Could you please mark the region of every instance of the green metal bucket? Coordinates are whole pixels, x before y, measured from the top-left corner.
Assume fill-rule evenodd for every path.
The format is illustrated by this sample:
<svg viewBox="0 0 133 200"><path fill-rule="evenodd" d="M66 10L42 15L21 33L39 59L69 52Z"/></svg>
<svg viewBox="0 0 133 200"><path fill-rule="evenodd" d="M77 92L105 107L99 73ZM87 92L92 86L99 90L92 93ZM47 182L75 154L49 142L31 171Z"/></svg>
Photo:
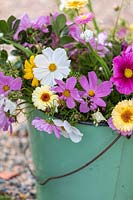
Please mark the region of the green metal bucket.
<svg viewBox="0 0 133 200"><path fill-rule="evenodd" d="M133 200L133 138L129 139L121 137L110 149L88 167L70 176L55 180L52 180L43 186L37 183L37 200ZM89 125L78 124L77 126L81 131L84 135L82 141L77 144L72 143L70 140L62 137L60 140L56 139L54 135L49 135L43 132L39 132L29 125L30 143L33 159L36 171L36 175L40 181L44 182L43 181L49 177L61 175L69 172L79 167L94 157L113 141L117 137L117 133L114 132L109 128L105 126L96 127ZM44 117L42 112L35 112L29 117L32 119L36 116Z"/></svg>

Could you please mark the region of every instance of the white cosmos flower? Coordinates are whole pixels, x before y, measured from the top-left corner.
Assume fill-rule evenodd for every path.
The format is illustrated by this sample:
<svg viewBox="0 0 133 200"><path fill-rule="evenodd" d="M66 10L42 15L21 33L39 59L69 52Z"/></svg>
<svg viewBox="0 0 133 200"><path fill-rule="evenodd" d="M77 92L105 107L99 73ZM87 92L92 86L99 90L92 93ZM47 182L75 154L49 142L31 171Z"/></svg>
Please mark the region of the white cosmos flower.
<svg viewBox="0 0 133 200"><path fill-rule="evenodd" d="M53 121L55 125L61 128L62 130L61 134L62 134L64 137L69 138L73 141L71 142L77 143L81 141L83 135L78 129L73 126L70 125L65 119L64 123L63 121L58 119L54 119Z"/></svg>
<svg viewBox="0 0 133 200"><path fill-rule="evenodd" d="M52 48L48 47L41 52L44 54L37 55L34 60L35 64L36 64L36 68L33 69L34 76L40 81L42 85L46 85L53 86L56 84L55 79L62 80L62 79L67 77L70 71L70 67L69 69L70 63L70 59L69 61L65 50L61 48L58 48L54 50Z"/></svg>

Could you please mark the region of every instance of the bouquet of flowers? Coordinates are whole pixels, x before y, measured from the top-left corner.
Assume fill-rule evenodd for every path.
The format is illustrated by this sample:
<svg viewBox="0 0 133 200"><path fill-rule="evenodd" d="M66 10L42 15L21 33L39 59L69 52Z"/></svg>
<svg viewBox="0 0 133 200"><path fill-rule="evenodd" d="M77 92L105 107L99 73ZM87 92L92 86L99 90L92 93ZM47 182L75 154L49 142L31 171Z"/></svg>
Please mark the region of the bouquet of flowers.
<svg viewBox="0 0 133 200"><path fill-rule="evenodd" d="M17 122L17 117L21 112L26 113L25 105L30 108L31 112L35 110L40 110L47 118L44 119L37 116L33 119L32 124L37 130L46 132L49 134L55 134L56 138L65 137L76 143L81 141L83 134L74 126L80 122L84 122L88 121L97 126L101 123L105 123L113 130L124 136L129 137L133 131L133 101L132 97L133 91L133 35L132 26L128 27L127 23L124 20L119 23L118 16L115 26L106 32L98 26L91 2L86 0L61 0L60 7L64 12L51 14L48 16L41 16L35 20L31 20L27 14L18 19L11 15L7 21L0 19L0 44L4 47L0 51L0 129L7 131L9 128L12 133L12 124ZM3 45L4 44L11 45L12 49L9 56ZM119 17L122 6L122 4L117 10ZM87 12L85 8L88 8Z"/></svg>

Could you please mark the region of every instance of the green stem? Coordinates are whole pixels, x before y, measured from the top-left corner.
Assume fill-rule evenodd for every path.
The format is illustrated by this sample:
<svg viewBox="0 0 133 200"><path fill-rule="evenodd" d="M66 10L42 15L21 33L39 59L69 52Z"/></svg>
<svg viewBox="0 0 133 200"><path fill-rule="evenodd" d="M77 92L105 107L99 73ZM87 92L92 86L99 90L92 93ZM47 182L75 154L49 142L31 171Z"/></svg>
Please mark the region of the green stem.
<svg viewBox="0 0 133 200"><path fill-rule="evenodd" d="M97 35L100 31L100 29L97 23L96 18L93 18L93 24L95 29L97 33ZM88 7L91 13L92 11L94 14L94 10L93 9L91 0L88 0Z"/></svg>
<svg viewBox="0 0 133 200"><path fill-rule="evenodd" d="M104 70L104 74L105 80L109 80L111 75L110 71L107 64L106 63L103 59L103 58L100 57L97 53L92 47L89 42L88 44L87 42L89 50L91 50L91 51L99 63L100 63Z"/></svg>
<svg viewBox="0 0 133 200"><path fill-rule="evenodd" d="M124 0L121 0L120 8L119 9L116 20L113 31L112 35L114 39L115 37L115 36L118 24L120 16L122 9L123 8Z"/></svg>
<svg viewBox="0 0 133 200"><path fill-rule="evenodd" d="M0 37L0 41L1 40L6 43L12 45L17 48L24 52L28 58L29 57L34 54L32 52L32 51L15 42L2 37L1 39Z"/></svg>

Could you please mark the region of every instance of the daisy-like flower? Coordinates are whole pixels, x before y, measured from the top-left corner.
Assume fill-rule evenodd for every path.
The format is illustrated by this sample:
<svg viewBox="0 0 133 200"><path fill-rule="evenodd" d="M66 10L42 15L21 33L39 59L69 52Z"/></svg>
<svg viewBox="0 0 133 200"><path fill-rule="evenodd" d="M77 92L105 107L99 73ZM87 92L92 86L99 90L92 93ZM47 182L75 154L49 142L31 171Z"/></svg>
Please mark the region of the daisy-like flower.
<svg viewBox="0 0 133 200"><path fill-rule="evenodd" d="M133 100L126 100L119 102L115 107L112 112L111 117L108 121L109 126L114 130L119 131L117 132L121 134L122 135L131 135L133 131Z"/></svg>
<svg viewBox="0 0 133 200"><path fill-rule="evenodd" d="M24 68L25 66L24 71L25 75L24 73L24 78L28 80L32 80L32 86L38 86L38 80L34 77L33 70L36 66L34 62L34 55L31 56L29 61L27 60L25 61Z"/></svg>
<svg viewBox="0 0 133 200"><path fill-rule="evenodd" d="M81 100L81 98L79 94L77 88L76 90L75 86L77 82L76 78L75 77L71 77L66 80L66 85L63 81L59 80L56 80L56 83L60 86L56 86L52 89L56 92L60 94L59 95L60 97L58 98L65 100L67 107L71 109L75 107L76 103L74 102L76 101L80 102Z"/></svg>
<svg viewBox="0 0 133 200"><path fill-rule="evenodd" d="M82 8L86 6L88 2L87 0L66 0L64 7L67 9L78 9Z"/></svg>
<svg viewBox="0 0 133 200"><path fill-rule="evenodd" d="M20 90L22 85L22 81L21 78L16 78L16 79L10 76L5 76L1 71L0 73L0 94L8 95L9 92L14 91Z"/></svg>
<svg viewBox="0 0 133 200"><path fill-rule="evenodd" d="M40 87L38 87L33 91L32 95L32 99L34 106L41 110L45 111L47 108L51 108L55 107L55 109L57 108L58 104L58 96L56 95L51 91L50 92L50 87L46 85Z"/></svg>
<svg viewBox="0 0 133 200"><path fill-rule="evenodd" d="M54 133L57 138L59 139L61 134L61 129L54 124L52 120L48 122L48 121L45 120L38 117L36 117L32 122L32 124L37 130L47 132L49 134L50 134Z"/></svg>
<svg viewBox="0 0 133 200"><path fill-rule="evenodd" d="M80 15L76 17L75 22L78 24L82 24L80 25L85 24L86 24L91 21L92 21L93 17L94 19L94 15L91 11L90 13Z"/></svg>
<svg viewBox="0 0 133 200"><path fill-rule="evenodd" d="M61 48L56 48L58 49L53 50L49 47L42 51L43 54L39 55L36 56L34 61L37 67L33 69L34 76L39 80L40 80L41 84L44 85L54 86L56 84L55 79L57 79L62 80L62 79L67 77L70 71L69 67L70 65L70 59L69 61L65 50Z"/></svg>
<svg viewBox="0 0 133 200"><path fill-rule="evenodd" d="M58 119L54 119L53 121L56 126L59 127L60 127L61 131L61 133L64 137L69 138L70 138L72 142L77 143L81 141L83 134L76 128L70 125L65 119L64 123L63 121Z"/></svg>
<svg viewBox="0 0 133 200"><path fill-rule="evenodd" d="M133 93L133 52L125 54L123 54L120 56L115 57L113 61L113 78L112 76L111 80L114 84L119 93L129 95L132 93Z"/></svg>
<svg viewBox="0 0 133 200"><path fill-rule="evenodd" d="M93 71L88 73L88 79L84 76L81 77L79 82L84 90L82 97L85 99L89 99L89 101L90 105L89 106L87 101L81 102L80 109L81 112L85 113L89 111L90 109L94 110L95 109L99 106L102 107L106 107L106 105L105 101L101 98L107 96L111 93L112 89L112 85L111 81L105 81L98 85L98 79L95 72Z"/></svg>

